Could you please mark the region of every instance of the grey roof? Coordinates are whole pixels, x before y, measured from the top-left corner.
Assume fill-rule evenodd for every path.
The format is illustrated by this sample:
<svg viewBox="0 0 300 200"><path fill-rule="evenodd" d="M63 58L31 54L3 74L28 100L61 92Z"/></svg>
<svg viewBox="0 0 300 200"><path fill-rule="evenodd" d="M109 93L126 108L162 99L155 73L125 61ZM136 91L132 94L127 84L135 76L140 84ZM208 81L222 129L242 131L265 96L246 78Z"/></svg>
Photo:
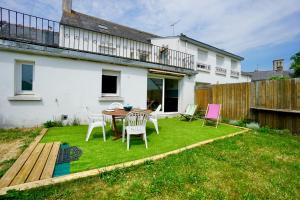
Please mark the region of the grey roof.
<svg viewBox="0 0 300 200"><path fill-rule="evenodd" d="M187 35L181 34L179 35L181 36L179 36L181 40L186 41L187 41L194 44L211 50L217 52L231 57L241 61L245 59L244 58L240 56L218 48L205 43L199 41L192 38L185 36Z"/></svg>
<svg viewBox="0 0 300 200"><path fill-rule="evenodd" d="M159 37L159 36L132 28L118 24L98 18L80 13L72 10L72 12L71 13L65 12L64 11L61 19L61 23L65 25L68 25L77 27L94 31L113 35L121 37L138 41L143 42L150 43L150 38ZM102 26L107 27L107 29L98 27L98 25Z"/></svg>
<svg viewBox="0 0 300 200"><path fill-rule="evenodd" d="M261 71L247 72L243 72L246 73L251 76L251 80L254 81L267 80L274 76L291 77L291 72L289 71L283 71L279 72L272 70L268 71Z"/></svg>

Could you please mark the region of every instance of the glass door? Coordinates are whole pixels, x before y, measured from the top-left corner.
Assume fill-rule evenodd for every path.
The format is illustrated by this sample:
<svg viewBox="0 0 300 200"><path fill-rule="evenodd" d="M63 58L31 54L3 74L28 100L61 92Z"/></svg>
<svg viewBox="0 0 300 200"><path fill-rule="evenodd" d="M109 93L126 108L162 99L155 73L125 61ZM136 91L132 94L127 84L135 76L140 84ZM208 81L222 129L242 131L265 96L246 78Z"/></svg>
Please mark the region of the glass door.
<svg viewBox="0 0 300 200"><path fill-rule="evenodd" d="M155 78L148 78L147 85L147 108L153 110L154 110L161 104L163 104L163 79Z"/></svg>
<svg viewBox="0 0 300 200"><path fill-rule="evenodd" d="M164 79L164 83L165 87L164 92L164 112L178 112L178 80L174 79Z"/></svg>

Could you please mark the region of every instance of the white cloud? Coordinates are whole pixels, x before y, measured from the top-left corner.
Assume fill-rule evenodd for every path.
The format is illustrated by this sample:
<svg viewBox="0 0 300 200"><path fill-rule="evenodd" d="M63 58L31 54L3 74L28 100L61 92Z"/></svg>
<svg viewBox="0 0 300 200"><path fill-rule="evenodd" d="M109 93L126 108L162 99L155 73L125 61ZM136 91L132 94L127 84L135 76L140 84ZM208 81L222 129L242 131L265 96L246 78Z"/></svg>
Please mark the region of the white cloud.
<svg viewBox="0 0 300 200"><path fill-rule="evenodd" d="M176 34L183 33L196 39L239 54L243 51L267 45L271 45L278 44L289 41L300 34L300 20L296 17L300 18L300 5L299 0L242 0L201 0L124 0L120 1L116 0L73 0L73 8L83 13L99 17L163 36L172 35L172 29L169 25L180 19L180 21L175 27ZM37 0L33 1L17 0L4 0L4 2L0 2L0 6L9 7L9 8L53 19L59 20L61 12L61 0Z"/></svg>

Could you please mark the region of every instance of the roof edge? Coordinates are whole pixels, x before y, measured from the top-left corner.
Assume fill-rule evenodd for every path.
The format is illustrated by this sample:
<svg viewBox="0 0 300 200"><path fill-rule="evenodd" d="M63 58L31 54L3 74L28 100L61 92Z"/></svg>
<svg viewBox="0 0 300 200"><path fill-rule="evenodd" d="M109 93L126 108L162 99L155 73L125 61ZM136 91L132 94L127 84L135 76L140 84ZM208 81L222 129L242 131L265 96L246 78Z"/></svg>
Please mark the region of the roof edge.
<svg viewBox="0 0 300 200"><path fill-rule="evenodd" d="M240 61L244 60L244 58L240 56L229 52L218 48L213 46L199 41L192 38L185 36L187 35L181 34L179 35L181 36L179 36L181 40L186 41L187 41L196 45L204 47L217 52L234 58Z"/></svg>

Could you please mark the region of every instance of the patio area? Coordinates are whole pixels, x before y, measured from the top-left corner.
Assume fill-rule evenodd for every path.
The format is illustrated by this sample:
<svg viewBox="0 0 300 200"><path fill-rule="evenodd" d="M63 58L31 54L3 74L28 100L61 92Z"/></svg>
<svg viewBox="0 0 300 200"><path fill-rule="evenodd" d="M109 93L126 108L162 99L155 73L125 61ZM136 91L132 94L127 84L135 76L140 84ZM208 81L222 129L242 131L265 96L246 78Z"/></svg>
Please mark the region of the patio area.
<svg viewBox="0 0 300 200"><path fill-rule="evenodd" d="M220 124L218 128L211 126L206 126L202 127L202 120L196 120L191 122L185 121L181 121L177 118L167 118L165 119L159 119L159 125L160 135L156 134L153 124L149 123L147 125L148 150L145 147L144 141L139 137L132 137L131 142L130 150L126 151L126 142L122 143L122 139L117 140L113 140L114 133L109 126L106 126L106 131L107 141L104 143L101 128L94 129L88 142L85 141L87 126L83 125L79 126L70 126L54 128L50 128L41 141L41 143L58 142L67 143L71 146L77 146L82 150L82 154L79 160L71 162L70 169L71 173L83 171L139 159L175 150L199 142L231 134L239 131L242 129L224 124Z"/></svg>

